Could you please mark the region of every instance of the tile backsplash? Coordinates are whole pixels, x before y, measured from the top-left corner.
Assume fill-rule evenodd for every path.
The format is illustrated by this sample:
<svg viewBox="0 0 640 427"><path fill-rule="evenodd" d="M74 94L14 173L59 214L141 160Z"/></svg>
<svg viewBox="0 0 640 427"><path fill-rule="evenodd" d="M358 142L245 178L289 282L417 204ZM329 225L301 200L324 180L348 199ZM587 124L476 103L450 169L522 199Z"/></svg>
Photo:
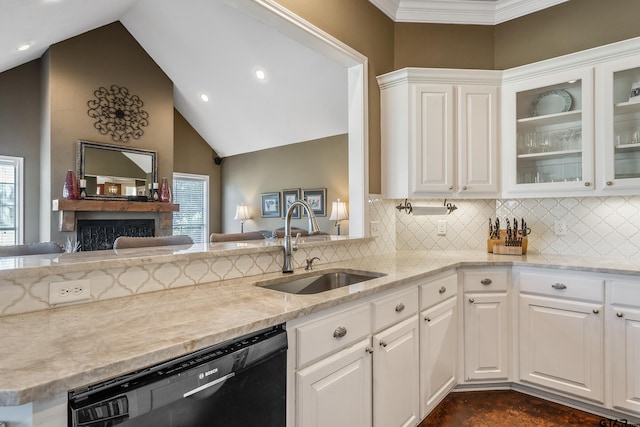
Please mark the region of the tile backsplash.
<svg viewBox="0 0 640 427"><path fill-rule="evenodd" d="M532 231L529 242L529 251L537 253L600 257L615 259L630 259L640 254L640 196L612 196L606 197L522 199L487 200L449 200L459 208L451 214L443 216L416 216L396 211L396 250L485 250L488 218L525 218ZM428 200L411 200L413 206L436 206L442 204L442 199ZM568 234L561 236L554 235L555 221L565 221ZM437 236L437 220L447 220L447 235Z"/></svg>

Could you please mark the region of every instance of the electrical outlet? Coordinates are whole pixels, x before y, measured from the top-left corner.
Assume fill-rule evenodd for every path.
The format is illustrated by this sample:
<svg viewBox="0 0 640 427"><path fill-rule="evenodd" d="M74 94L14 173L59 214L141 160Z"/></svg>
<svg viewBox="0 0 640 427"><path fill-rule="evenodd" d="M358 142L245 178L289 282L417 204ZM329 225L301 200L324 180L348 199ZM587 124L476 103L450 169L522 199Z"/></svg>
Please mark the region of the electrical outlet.
<svg viewBox="0 0 640 427"><path fill-rule="evenodd" d="M91 292L90 291L90 279L81 279L83 280L78 280L59 282L50 282L49 293L49 304L52 305L86 300L90 299Z"/></svg>
<svg viewBox="0 0 640 427"><path fill-rule="evenodd" d="M437 221L437 235L442 236L446 235L447 231L447 221L443 219Z"/></svg>
<svg viewBox="0 0 640 427"><path fill-rule="evenodd" d="M566 221L562 220L558 220L554 222L554 234L557 236L564 236L568 233Z"/></svg>
<svg viewBox="0 0 640 427"><path fill-rule="evenodd" d="M380 232L379 231L379 221L370 221L370 233L371 237L378 237Z"/></svg>

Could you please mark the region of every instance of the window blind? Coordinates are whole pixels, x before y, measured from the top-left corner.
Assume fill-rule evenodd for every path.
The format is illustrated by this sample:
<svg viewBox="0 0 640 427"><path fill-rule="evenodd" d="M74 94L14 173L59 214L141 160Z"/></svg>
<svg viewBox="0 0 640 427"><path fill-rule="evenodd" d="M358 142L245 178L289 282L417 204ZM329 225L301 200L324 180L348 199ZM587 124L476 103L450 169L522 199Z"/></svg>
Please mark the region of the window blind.
<svg viewBox="0 0 640 427"><path fill-rule="evenodd" d="M21 203L22 175L22 158L11 157L7 156L0 156L0 245L12 245L21 243L22 226Z"/></svg>
<svg viewBox="0 0 640 427"><path fill-rule="evenodd" d="M208 242L208 216L209 196L208 187L208 176L190 174L174 173L173 184L173 202L179 204L180 208L179 212L174 212L173 217L173 235L187 235L191 237L195 243L201 243Z"/></svg>

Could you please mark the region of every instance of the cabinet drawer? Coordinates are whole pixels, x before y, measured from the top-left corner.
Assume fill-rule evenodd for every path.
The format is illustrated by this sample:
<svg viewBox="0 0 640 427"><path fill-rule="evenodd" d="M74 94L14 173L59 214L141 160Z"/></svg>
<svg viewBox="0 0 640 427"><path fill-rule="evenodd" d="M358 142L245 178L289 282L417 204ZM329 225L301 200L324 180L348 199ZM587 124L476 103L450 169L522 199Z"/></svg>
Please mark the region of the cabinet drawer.
<svg viewBox="0 0 640 427"><path fill-rule="evenodd" d="M344 312L335 314L300 327L296 329L297 339L297 362L300 367L316 359L345 347L369 335L371 331L370 321L371 317L370 305L366 304Z"/></svg>
<svg viewBox="0 0 640 427"><path fill-rule="evenodd" d="M414 287L405 291L398 292L386 297L377 300L372 303L374 319L374 330L378 331L397 322L417 313L418 311L418 288Z"/></svg>
<svg viewBox="0 0 640 427"><path fill-rule="evenodd" d="M423 309L429 308L436 305L445 300L456 295L457 293L457 273L452 273L441 278L433 280L420 286L420 308Z"/></svg>
<svg viewBox="0 0 640 427"><path fill-rule="evenodd" d="M604 279L587 277L576 272L575 274L556 272L547 270L544 272L534 272L524 271L519 273L520 292L555 297L567 298L595 302L604 302Z"/></svg>
<svg viewBox="0 0 640 427"><path fill-rule="evenodd" d="M462 270L464 292L477 292L506 291L508 287L508 271L503 269L484 269L480 270Z"/></svg>
<svg viewBox="0 0 640 427"><path fill-rule="evenodd" d="M640 307L640 280L628 280L614 279L611 280L610 295L609 300L610 304Z"/></svg>

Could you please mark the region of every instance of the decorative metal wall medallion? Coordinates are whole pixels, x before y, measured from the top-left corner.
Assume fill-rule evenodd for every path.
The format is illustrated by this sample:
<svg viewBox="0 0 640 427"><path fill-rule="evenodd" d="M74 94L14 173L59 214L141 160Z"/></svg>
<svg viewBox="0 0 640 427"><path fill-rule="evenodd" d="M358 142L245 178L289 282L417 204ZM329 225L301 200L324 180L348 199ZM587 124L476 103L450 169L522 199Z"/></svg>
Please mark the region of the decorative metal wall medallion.
<svg viewBox="0 0 640 427"><path fill-rule="evenodd" d="M121 142L129 142L130 138L138 139L145 133L141 128L148 125L149 113L142 110L143 102L137 95L130 94L128 88L112 85L109 90L102 86L94 92L95 98L88 101L88 115L95 120L94 127L103 135L110 135L114 141Z"/></svg>

